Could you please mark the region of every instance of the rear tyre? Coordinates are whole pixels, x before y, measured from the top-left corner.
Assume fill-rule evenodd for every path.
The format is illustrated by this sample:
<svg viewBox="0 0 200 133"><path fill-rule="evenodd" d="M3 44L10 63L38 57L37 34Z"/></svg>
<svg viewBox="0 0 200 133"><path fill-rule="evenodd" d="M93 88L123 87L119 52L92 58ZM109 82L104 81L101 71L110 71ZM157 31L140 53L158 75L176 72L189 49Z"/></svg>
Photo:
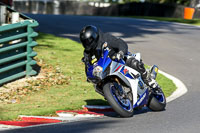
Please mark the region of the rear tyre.
<svg viewBox="0 0 200 133"><path fill-rule="evenodd" d="M160 89L156 91L151 93L149 100L148 105L147 104L148 108L149 108L153 111L161 111L165 110L166 104L166 99L164 94L162 90Z"/></svg>
<svg viewBox="0 0 200 133"><path fill-rule="evenodd" d="M133 109L132 100L130 98L126 98L120 95L119 92L119 88L118 88L113 84L115 83L106 83L103 88L104 95L108 102L115 111L122 117L129 117L133 116L134 111Z"/></svg>

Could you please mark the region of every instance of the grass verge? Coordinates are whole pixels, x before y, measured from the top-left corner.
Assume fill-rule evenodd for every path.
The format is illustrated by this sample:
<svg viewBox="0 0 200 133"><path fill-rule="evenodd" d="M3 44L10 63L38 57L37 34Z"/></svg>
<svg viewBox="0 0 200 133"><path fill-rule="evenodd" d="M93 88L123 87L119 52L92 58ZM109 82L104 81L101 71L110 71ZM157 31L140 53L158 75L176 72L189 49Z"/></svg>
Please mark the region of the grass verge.
<svg viewBox="0 0 200 133"><path fill-rule="evenodd" d="M108 104L103 97L96 93L92 85L86 82L86 79L84 69L84 64L80 60L83 54L82 55L83 50L82 46L78 43L69 39L53 36L54 35L40 33L39 37L37 37L38 46L34 49L38 54L37 58L44 61L45 63L57 68L61 69L63 75L65 75L68 79L68 84L45 86L39 91L34 91L23 97L16 103L12 104L0 104L0 120L9 120L16 119L20 115L55 115L55 111L60 110L70 110L81 109L83 105L103 105ZM163 87L165 95L169 96L176 88L172 81L163 76L164 75L158 74L158 80L159 84Z"/></svg>
<svg viewBox="0 0 200 133"><path fill-rule="evenodd" d="M200 23L200 19L196 19L188 20L180 18L174 18L160 17L156 17L142 16L128 16L132 18L144 19L148 19L161 21L174 22L187 24L198 25L199 27Z"/></svg>

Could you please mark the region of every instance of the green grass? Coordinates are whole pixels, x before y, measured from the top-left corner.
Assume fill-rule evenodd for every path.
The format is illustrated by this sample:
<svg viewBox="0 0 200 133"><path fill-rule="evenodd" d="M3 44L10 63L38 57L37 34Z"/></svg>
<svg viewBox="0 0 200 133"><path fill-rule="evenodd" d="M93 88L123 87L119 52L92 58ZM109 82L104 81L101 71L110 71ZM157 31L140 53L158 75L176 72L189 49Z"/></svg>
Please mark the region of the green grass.
<svg viewBox="0 0 200 133"><path fill-rule="evenodd" d="M174 22L182 23L196 25L200 25L200 19L196 19L188 20L180 18L174 18L160 17L156 17L142 16L128 16L132 18L146 19L157 20L161 21Z"/></svg>
<svg viewBox="0 0 200 133"><path fill-rule="evenodd" d="M88 104L93 105L91 104L103 105L107 104L103 97L96 93L92 85L86 82L86 79L84 69L84 65L80 60L83 54L83 50L82 45L78 43L69 39L53 36L54 35L40 33L40 36L36 39L39 45L34 49L38 54L37 58L41 59L45 61L45 63L49 64L55 67L59 67L62 70L63 74L67 76L70 80L68 85L56 85L49 87L45 87L40 91L31 93L24 97L20 99L20 102L13 104L0 104L0 120L7 120L16 119L18 115L54 115L56 110L66 110L70 109L74 110L83 108L80 106ZM169 96L176 88L172 81L159 74L158 77L158 81L163 88L166 96Z"/></svg>

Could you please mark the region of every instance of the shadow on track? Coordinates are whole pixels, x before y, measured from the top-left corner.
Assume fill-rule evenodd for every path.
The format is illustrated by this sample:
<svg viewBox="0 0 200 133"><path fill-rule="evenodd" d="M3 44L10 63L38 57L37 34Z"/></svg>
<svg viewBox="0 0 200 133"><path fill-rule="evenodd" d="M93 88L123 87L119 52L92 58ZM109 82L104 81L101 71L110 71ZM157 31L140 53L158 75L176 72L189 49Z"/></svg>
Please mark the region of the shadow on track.
<svg viewBox="0 0 200 133"><path fill-rule="evenodd" d="M102 105L109 106L109 103L107 101L100 99L88 99L90 100L86 100L84 101L88 104L86 105ZM121 117L115 112L114 112L110 111L112 112L108 111L104 112L98 111L91 111L97 113L101 113L108 117L119 118ZM150 112L152 112L151 110L146 107L142 107L144 108L138 108L134 110L134 115L138 115Z"/></svg>
<svg viewBox="0 0 200 133"><path fill-rule="evenodd" d="M141 37L145 37L145 35L160 34L165 33L180 34L184 34L184 32L180 32L177 28L177 24L175 29L174 26L175 24L164 22L149 21L140 19L123 18L115 17L107 17L85 16L81 16L61 15L40 15L26 14L39 22L39 26L35 29L41 32L53 34L57 36L69 38L75 41L79 42L79 33L82 28L87 25L95 25L100 28L103 32L108 32L118 37L123 38L132 38L140 36ZM127 43L134 43L134 41L127 41ZM195 27L191 27L191 29L194 28Z"/></svg>

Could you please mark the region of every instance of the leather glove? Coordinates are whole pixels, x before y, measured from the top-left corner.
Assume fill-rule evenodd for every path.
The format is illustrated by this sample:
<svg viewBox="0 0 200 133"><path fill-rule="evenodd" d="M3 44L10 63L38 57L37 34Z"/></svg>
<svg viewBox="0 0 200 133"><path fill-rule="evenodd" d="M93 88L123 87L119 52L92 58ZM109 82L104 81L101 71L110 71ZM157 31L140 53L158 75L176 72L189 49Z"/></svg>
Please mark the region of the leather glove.
<svg viewBox="0 0 200 133"><path fill-rule="evenodd" d="M124 53L121 51L120 51L116 54L116 58L119 62L119 60L124 58Z"/></svg>

